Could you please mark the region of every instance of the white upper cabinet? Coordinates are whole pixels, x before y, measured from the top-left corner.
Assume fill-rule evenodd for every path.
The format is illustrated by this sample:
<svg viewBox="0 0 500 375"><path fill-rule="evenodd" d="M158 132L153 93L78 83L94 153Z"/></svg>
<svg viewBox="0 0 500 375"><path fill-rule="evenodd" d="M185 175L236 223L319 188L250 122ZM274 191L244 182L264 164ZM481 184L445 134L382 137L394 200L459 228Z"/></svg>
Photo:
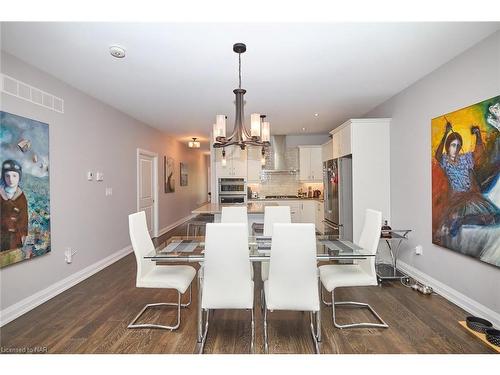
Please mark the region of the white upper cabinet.
<svg viewBox="0 0 500 375"><path fill-rule="evenodd" d="M312 180L315 181L322 181L323 179L323 175L322 154L322 150L320 146L311 148L311 172Z"/></svg>
<svg viewBox="0 0 500 375"><path fill-rule="evenodd" d="M306 180L306 181L311 179L310 167L311 159L311 154L309 148L305 147L299 147L299 179L302 181Z"/></svg>
<svg viewBox="0 0 500 375"><path fill-rule="evenodd" d="M222 165L222 149L215 149L216 157L216 174L218 178L225 177L238 177L247 178L247 150L242 150L237 146L229 146L225 148L226 152L226 166Z"/></svg>
<svg viewBox="0 0 500 375"><path fill-rule="evenodd" d="M342 128L340 132L339 131L340 139L339 145L340 147L340 157L344 156L349 155L352 153L351 144L351 126L347 126L343 128Z"/></svg>
<svg viewBox="0 0 500 375"><path fill-rule="evenodd" d="M333 159L334 159L352 154L351 139L351 124L343 125L337 129L335 129L331 132L332 136L332 147Z"/></svg>
<svg viewBox="0 0 500 375"><path fill-rule="evenodd" d="M322 145L322 161L324 162L333 159L333 142L331 138L328 142Z"/></svg>
<svg viewBox="0 0 500 375"><path fill-rule="evenodd" d="M299 177L300 181L316 181L320 182L323 178L322 165L322 146L299 146Z"/></svg>
<svg viewBox="0 0 500 375"><path fill-rule="evenodd" d="M261 163L261 147L249 146L247 150L247 182L260 183L260 176L262 168Z"/></svg>

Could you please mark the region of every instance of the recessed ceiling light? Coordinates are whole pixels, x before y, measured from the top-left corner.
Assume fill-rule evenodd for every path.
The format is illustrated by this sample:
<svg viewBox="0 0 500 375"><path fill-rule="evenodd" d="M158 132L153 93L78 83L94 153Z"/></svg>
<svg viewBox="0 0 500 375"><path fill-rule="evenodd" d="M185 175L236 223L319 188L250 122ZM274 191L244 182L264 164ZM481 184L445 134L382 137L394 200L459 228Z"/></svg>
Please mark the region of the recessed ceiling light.
<svg viewBox="0 0 500 375"><path fill-rule="evenodd" d="M304 127L303 126L302 131L306 131L306 128Z"/></svg>
<svg viewBox="0 0 500 375"><path fill-rule="evenodd" d="M319 117L319 113L314 113L314 117Z"/></svg>
<svg viewBox="0 0 500 375"><path fill-rule="evenodd" d="M124 58L125 56L125 49L119 46L113 45L115 46L110 46L109 50L111 55L116 58Z"/></svg>

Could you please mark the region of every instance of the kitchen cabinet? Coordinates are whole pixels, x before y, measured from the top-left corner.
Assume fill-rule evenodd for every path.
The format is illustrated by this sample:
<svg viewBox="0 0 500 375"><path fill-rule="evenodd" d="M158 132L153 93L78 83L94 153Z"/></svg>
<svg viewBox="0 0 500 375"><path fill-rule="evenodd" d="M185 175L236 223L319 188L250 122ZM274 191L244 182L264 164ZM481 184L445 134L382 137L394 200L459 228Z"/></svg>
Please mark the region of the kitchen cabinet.
<svg viewBox="0 0 500 375"><path fill-rule="evenodd" d="M352 130L351 128L351 124L348 123L336 129L332 130L331 135L332 133L332 159L334 159L349 155L352 153L351 142L351 134Z"/></svg>
<svg viewBox="0 0 500 375"><path fill-rule="evenodd" d="M320 201L314 201L315 205L315 220L316 230L321 233L324 233L324 221L323 223L324 217L324 202Z"/></svg>
<svg viewBox="0 0 500 375"><path fill-rule="evenodd" d="M316 201L312 200L305 200L301 202L301 222L304 223L311 223L315 224L315 205Z"/></svg>
<svg viewBox="0 0 500 375"><path fill-rule="evenodd" d="M338 221L344 225L344 235L346 239L351 239L357 244L361 234L366 209L373 209L382 212L383 219L390 221L390 118L366 118L364 119L350 119L331 131L333 147L334 158L341 158L338 164L339 179L346 181L346 176L350 182L346 185L340 184L349 189L340 187L338 191L338 200L341 204L335 206L339 212ZM331 202L336 200L331 196Z"/></svg>
<svg viewBox="0 0 500 375"><path fill-rule="evenodd" d="M322 145L322 161L324 162L333 159L333 142L331 138L330 140Z"/></svg>
<svg viewBox="0 0 500 375"><path fill-rule="evenodd" d="M322 146L299 146L299 181L310 181L321 182L323 178L322 163Z"/></svg>
<svg viewBox="0 0 500 375"><path fill-rule="evenodd" d="M276 203L281 206L289 206L291 211L291 217L292 223L311 223L316 224L316 203L319 201L313 200L308 200L304 199L302 200L286 200L272 201Z"/></svg>
<svg viewBox="0 0 500 375"><path fill-rule="evenodd" d="M226 148L226 166L222 165L222 149L215 149L216 157L216 161L215 165L217 178L226 177L236 177L247 178L247 150L242 150L237 146L230 146Z"/></svg>
<svg viewBox="0 0 500 375"><path fill-rule="evenodd" d="M262 168L261 161L261 147L249 146L247 150L247 182L252 183L260 183L261 181L260 177Z"/></svg>

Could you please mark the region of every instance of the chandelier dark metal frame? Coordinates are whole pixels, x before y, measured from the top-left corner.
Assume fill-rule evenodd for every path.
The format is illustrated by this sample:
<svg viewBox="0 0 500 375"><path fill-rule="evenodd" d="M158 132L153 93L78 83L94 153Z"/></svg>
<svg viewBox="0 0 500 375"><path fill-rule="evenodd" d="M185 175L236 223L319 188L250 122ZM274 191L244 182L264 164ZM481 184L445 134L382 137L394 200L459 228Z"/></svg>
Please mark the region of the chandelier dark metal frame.
<svg viewBox="0 0 500 375"><path fill-rule="evenodd" d="M270 123L265 121L266 115L252 114L251 133L244 127L244 95L247 91L241 88L241 54L246 51L246 45L242 43L237 43L233 45L233 51L238 54L239 64L239 87L233 91L236 97L236 111L235 122L232 134L228 137L225 137L225 121L228 117L224 115L218 115L213 128L215 140L213 144L213 148L223 148L223 156L225 155L224 148L229 146L238 145L243 151L247 145L262 147L263 156L265 152L265 147L270 146ZM258 133L258 135L252 135L253 132ZM257 120L259 124L252 123Z"/></svg>

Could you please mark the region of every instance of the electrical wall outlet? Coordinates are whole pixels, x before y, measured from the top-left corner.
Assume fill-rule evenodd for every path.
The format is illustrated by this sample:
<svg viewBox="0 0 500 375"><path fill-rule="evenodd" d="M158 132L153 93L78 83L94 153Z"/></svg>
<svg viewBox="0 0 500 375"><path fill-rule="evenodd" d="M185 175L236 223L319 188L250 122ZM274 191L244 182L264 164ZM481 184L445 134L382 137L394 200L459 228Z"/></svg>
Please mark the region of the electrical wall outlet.
<svg viewBox="0 0 500 375"><path fill-rule="evenodd" d="M416 256L417 255L422 255L423 253L423 249L422 245L417 245L415 249Z"/></svg>
<svg viewBox="0 0 500 375"><path fill-rule="evenodd" d="M74 255L75 255L77 251L72 250L70 247L66 247L64 254L65 256L65 260L68 264L72 263L72 259Z"/></svg>

